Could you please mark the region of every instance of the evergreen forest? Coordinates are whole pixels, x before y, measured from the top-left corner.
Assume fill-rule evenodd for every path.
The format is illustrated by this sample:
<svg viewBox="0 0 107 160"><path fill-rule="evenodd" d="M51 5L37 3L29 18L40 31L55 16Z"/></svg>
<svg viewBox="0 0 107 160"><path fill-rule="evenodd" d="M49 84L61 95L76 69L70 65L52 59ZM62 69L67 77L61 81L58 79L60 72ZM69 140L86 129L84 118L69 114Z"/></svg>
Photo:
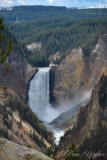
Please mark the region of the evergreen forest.
<svg viewBox="0 0 107 160"><path fill-rule="evenodd" d="M18 45L14 45L17 52L17 46L20 54L25 57L32 66L41 67L48 66L50 62L51 61L52 61L57 64L68 54L70 54L72 49L76 48L81 47L85 56L90 56L90 54L94 48L100 36L107 33L107 9L81 9L75 8L57 7L49 6L51 7L43 6L17 6L19 7L14 7L10 10L3 8L0 11L0 17L3 17L8 29L6 30L12 30L7 33L11 33L14 37L14 44L17 40ZM37 48L33 50L27 50L26 46L33 43L41 44L41 48ZM58 56L58 57L54 59L53 57L57 52Z"/></svg>

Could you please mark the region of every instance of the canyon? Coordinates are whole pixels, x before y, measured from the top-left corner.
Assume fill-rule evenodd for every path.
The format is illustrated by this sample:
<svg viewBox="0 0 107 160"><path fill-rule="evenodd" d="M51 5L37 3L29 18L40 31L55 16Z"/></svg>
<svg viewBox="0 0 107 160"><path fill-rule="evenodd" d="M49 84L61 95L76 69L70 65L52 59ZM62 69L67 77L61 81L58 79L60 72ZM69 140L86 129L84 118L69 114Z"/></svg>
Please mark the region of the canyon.
<svg viewBox="0 0 107 160"><path fill-rule="evenodd" d="M58 159L63 159L63 157L60 157L62 149L65 155L67 149L69 148L71 143L74 142L78 147L84 142L86 135L89 139L92 130L97 132L101 123L103 127L107 127L107 123L106 118L102 120L102 117L106 117L107 112L105 107L103 110L99 102L99 94L100 88L105 78L102 78L102 75L107 76L105 71L107 67L107 35L100 36L100 38L93 51L89 57L84 56L83 51L81 47L72 50L70 54L66 56L64 60L57 66L51 68L50 73L49 85L50 83L50 94L48 98L50 98L50 102L53 106L54 109L64 110L62 108L66 108L64 112L62 117L66 117L61 121L60 115L57 120L57 128L59 124L59 128L64 127L64 129L73 128L70 134L65 134L66 142L66 147L64 142L62 138L59 144L60 148L57 155ZM8 95L17 96L23 100L24 102L28 101L28 92L30 85L30 83L33 79L39 72L39 69L31 67L25 60L15 53L13 52L9 58L8 57L8 62L10 66L10 72L6 74L5 72L1 73L0 78L0 87L2 91L4 86L6 86L7 90L5 94L8 98ZM78 107L78 103L85 94L92 92L92 96L90 100L90 94L81 102ZM67 112L72 113L72 111L70 112L69 111L72 107L76 109L75 114L68 116ZM1 91L1 106L3 106L3 101L2 101L4 93ZM47 147L51 146L49 142L44 138ZM89 99L86 103L81 103L88 99ZM1 69L4 69L2 65L0 65ZM66 124L63 127L62 122ZM39 145L35 147L40 149ZM51 122L55 125L55 121ZM69 119L69 125L67 125L68 121ZM22 143L20 142L17 141L17 143ZM6 98L4 95L4 99Z"/></svg>

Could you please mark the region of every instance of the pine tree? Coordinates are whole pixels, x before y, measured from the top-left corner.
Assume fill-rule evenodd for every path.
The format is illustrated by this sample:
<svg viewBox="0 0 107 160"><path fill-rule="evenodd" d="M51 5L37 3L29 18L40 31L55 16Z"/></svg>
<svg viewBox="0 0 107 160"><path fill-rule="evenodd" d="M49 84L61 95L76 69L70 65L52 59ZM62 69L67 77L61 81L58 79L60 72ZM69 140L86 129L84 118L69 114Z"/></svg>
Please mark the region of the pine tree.
<svg viewBox="0 0 107 160"><path fill-rule="evenodd" d="M35 140L35 131L33 131L33 140Z"/></svg>
<svg viewBox="0 0 107 160"><path fill-rule="evenodd" d="M78 151L75 145L73 144L72 144L68 152L67 152L65 160L82 160L82 159L79 155Z"/></svg>
<svg viewBox="0 0 107 160"><path fill-rule="evenodd" d="M13 43L11 38L6 46L5 42L6 38L6 34L4 32L5 26L3 22L3 18L0 18L0 63L4 63L5 61L5 68L7 73L9 70L9 66L7 62L6 64L6 60L7 58L10 54L13 48Z"/></svg>
<svg viewBox="0 0 107 160"><path fill-rule="evenodd" d="M8 140L8 131L7 126L5 132L5 136Z"/></svg>
<svg viewBox="0 0 107 160"><path fill-rule="evenodd" d="M22 119L20 117L20 119L19 126L21 130L22 127Z"/></svg>

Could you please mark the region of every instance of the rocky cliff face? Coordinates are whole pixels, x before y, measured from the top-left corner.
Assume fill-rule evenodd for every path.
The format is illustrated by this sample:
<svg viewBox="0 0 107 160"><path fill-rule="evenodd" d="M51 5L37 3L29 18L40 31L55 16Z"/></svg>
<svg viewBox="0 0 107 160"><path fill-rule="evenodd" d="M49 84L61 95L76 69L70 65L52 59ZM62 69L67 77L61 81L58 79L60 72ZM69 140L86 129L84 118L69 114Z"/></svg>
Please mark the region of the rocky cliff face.
<svg viewBox="0 0 107 160"><path fill-rule="evenodd" d="M56 69L53 69L54 75L55 75L54 79L53 94L53 98L56 102L56 103L60 104L73 98L76 97L85 91L92 89L94 86L98 81L98 80L104 71L107 66L107 35L105 35L101 37L98 42L90 56L91 57L84 57L84 55L82 49L80 48L72 50L71 54L67 55L66 57L59 65Z"/></svg>
<svg viewBox="0 0 107 160"><path fill-rule="evenodd" d="M57 103L62 103L66 101L69 101L70 99L75 97L77 92L79 95L80 88L82 92L86 87L89 76L89 67L86 67L87 64L86 63L84 58L83 53L81 48L79 48L77 49L72 50L71 54L66 57L60 64L56 69L55 72L55 80L53 94L55 99Z"/></svg>
<svg viewBox="0 0 107 160"><path fill-rule="evenodd" d="M91 54L89 61L90 64L91 76L90 78L88 87L93 86L98 82L101 76L105 71L107 66L107 34L102 36L101 36L98 42L95 47L95 48Z"/></svg>
<svg viewBox="0 0 107 160"><path fill-rule="evenodd" d="M0 160L52 160L52 158L50 158L45 155L41 152L35 149L31 149L24 146L19 145L15 143L2 138L0 138Z"/></svg>
<svg viewBox="0 0 107 160"><path fill-rule="evenodd" d="M107 108L105 103L103 108L102 104L100 102L101 97L104 96L106 97L105 93L102 93L101 88L103 87L107 88L107 80L106 78L102 76L99 83L96 86L92 93L92 98L90 102L88 103L86 107L83 107L81 108L79 113L77 117L76 123L74 127L74 130L79 127L80 129L76 131L79 133L75 133L75 136L79 137L75 139L75 143L78 145L79 145L83 142L86 137L90 137L91 133L91 131L95 131L95 133L98 132L100 127L107 127L107 118L106 120L107 112Z"/></svg>
<svg viewBox="0 0 107 160"><path fill-rule="evenodd" d="M4 137L15 142L16 143L33 148L35 148L43 152L45 152L47 149L54 141L52 134L47 132L45 127L44 126L37 118L32 112L29 108L27 104L26 104L15 96L16 97L9 96L11 95L7 93L9 92L5 92L2 90L0 90L0 136L3 137ZM26 113L26 117L22 116ZM29 115L31 120L29 122ZM17 107L19 107L19 111L18 109ZM14 109L11 108L15 107L14 108ZM44 134L44 135L42 134L43 132ZM20 110L21 108L21 112ZM36 123L36 127L35 125Z"/></svg>
<svg viewBox="0 0 107 160"><path fill-rule="evenodd" d="M12 94L15 95L16 95L20 97L24 99L22 100L25 100L27 95L27 89L28 83L31 78L36 72L37 71L36 69L31 67L27 62L27 61L22 58L17 54L14 51L10 56L7 61L8 61L10 68L9 74L8 72L6 75L5 71L4 66L0 64L0 70L4 71L0 73L0 88L2 88L6 86L7 87L7 91Z"/></svg>
<svg viewBox="0 0 107 160"><path fill-rule="evenodd" d="M70 146L73 142L78 147L83 143L86 138L90 138L91 136L92 131L96 134L102 128L106 128L107 130L107 100L106 102L107 95L106 91L107 87L107 78L106 73L105 71L105 75L102 76L99 82L95 87L95 88L92 93L92 97L90 101L85 107L81 107L81 108L77 116L76 122L72 130L68 130L65 134L65 136L61 139L60 144L60 152L58 153L59 159L64 159L64 154L65 156L66 151ZM100 146L102 147L107 143L106 139L103 144ZM61 150L63 150L63 156L61 157L60 158ZM104 138L103 136L102 139ZM101 147L100 149L102 149Z"/></svg>

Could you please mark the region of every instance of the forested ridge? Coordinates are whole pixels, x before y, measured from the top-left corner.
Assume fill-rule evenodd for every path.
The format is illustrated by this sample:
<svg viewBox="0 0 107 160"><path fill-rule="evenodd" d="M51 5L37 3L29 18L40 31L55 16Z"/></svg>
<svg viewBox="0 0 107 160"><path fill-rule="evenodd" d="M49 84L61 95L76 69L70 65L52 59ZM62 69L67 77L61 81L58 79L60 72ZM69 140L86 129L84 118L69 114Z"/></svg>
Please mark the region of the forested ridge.
<svg viewBox="0 0 107 160"><path fill-rule="evenodd" d="M107 9L86 9L70 8L63 7L51 6L16 6L10 9L12 10L7 9L9 8L1 8L0 13L0 15L4 17L5 21L6 22L8 23L17 21L26 21L30 20L41 19L56 18L73 18L77 19L84 18L89 18L102 17L107 15Z"/></svg>
<svg viewBox="0 0 107 160"><path fill-rule="evenodd" d="M15 33L18 39L20 39L22 43L26 44L26 45L30 44L34 42L38 42L42 44L42 46L41 50L37 50L27 55L27 58L30 63L34 66L43 66L48 63L48 58L52 55L53 55L57 52L59 52L60 56L60 60L58 58L58 63L65 55L70 53L72 49L81 46L85 55L89 56L91 52L94 48L100 36L107 33L107 23L106 16L105 18L85 19L78 20L66 19L40 20L27 22L23 22L12 24L10 26L11 28Z"/></svg>
<svg viewBox="0 0 107 160"><path fill-rule="evenodd" d="M36 66L40 66L44 67L49 65L51 56L57 53L59 54L59 57L52 60L56 63L59 63L66 55L70 53L73 48L77 48L81 46L83 50L85 56L89 56L91 52L94 48L100 36L107 33L107 9L79 9L75 8L67 9L66 7L40 6L21 6L19 7L15 7L11 10L8 10L4 9L0 10L0 15L3 16L6 23L14 33L16 35L16 39L17 39L20 46L21 51L31 65ZM35 42L40 43L41 43L41 49L37 49L32 51L28 51L25 46L26 46Z"/></svg>

